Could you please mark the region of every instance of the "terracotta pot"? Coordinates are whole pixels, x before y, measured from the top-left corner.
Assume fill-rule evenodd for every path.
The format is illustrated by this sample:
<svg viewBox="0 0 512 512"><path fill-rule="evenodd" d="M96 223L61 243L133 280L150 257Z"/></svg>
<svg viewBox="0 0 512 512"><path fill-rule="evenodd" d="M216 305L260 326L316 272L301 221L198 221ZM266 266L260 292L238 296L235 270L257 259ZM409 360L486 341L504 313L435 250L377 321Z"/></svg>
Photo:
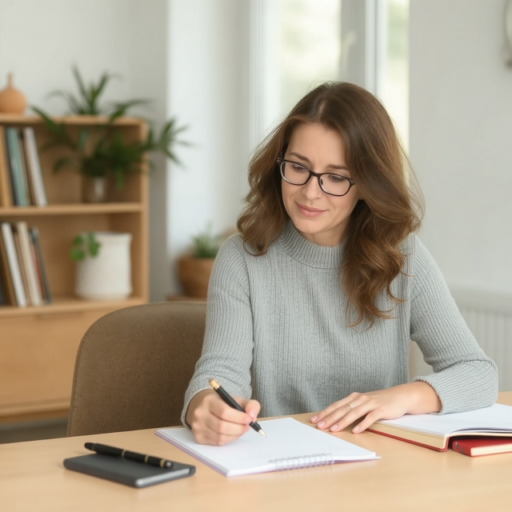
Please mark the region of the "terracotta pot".
<svg viewBox="0 0 512 512"><path fill-rule="evenodd" d="M178 276L181 284L186 295L190 297L202 298L206 299L207 295L209 280L214 261L214 258L196 258L189 255L184 255L178 259Z"/></svg>
<svg viewBox="0 0 512 512"><path fill-rule="evenodd" d="M23 114L27 103L23 93L13 87L13 79L12 74L8 74L7 79L7 87L0 92L0 113Z"/></svg>

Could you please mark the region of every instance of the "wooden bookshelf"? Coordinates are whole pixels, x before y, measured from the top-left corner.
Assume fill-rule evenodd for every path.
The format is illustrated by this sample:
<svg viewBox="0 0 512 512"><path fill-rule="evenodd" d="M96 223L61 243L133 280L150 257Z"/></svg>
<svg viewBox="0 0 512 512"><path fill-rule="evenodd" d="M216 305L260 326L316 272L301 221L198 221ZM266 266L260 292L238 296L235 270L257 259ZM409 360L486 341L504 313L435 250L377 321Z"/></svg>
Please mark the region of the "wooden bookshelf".
<svg viewBox="0 0 512 512"><path fill-rule="evenodd" d="M85 204L81 202L81 176L69 170L63 170L56 175L53 171L53 162L63 153L59 148L39 153L48 206L0 206L0 222L25 221L30 227L37 226L53 298L52 304L35 307L0 306L0 423L16 417L44 415L65 411L69 405L76 352L83 334L93 322L110 311L148 301L148 193L147 174L130 175L122 191L114 191L106 204ZM82 231L107 231L128 232L132 234L131 253L132 285L133 291L129 299L118 301L85 301L74 296L75 264L69 260L68 252L75 235ZM7 127L33 127L38 147L42 146L49 140L44 126L38 117L0 114L0 125ZM133 118L122 118L115 123L127 140L140 140L146 136L146 126L143 121ZM58 118L72 131L104 121L96 116Z"/></svg>

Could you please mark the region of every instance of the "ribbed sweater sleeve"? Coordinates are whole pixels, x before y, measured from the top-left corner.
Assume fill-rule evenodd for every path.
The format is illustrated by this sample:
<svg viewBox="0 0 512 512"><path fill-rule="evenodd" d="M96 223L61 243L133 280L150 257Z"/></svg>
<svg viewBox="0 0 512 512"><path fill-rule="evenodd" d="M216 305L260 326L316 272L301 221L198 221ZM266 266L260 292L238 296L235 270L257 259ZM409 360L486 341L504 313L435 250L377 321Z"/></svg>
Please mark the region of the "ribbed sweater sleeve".
<svg viewBox="0 0 512 512"><path fill-rule="evenodd" d="M411 295L411 339L417 342L424 356L425 361L432 366L434 374L418 377L414 380L425 381L433 387L442 402L442 413L457 412L488 406L495 402L498 391L497 366L481 349L461 315L437 265L420 240L416 238L414 256L413 283Z"/></svg>
<svg viewBox="0 0 512 512"><path fill-rule="evenodd" d="M221 248L215 260L208 290L206 328L202 355L197 364L194 375L186 392L182 420L184 424L188 405L193 396L201 390L210 389L209 378L215 378L233 396L251 398L250 370L252 362L253 335L252 316L250 303L248 276L240 246L229 239Z"/></svg>

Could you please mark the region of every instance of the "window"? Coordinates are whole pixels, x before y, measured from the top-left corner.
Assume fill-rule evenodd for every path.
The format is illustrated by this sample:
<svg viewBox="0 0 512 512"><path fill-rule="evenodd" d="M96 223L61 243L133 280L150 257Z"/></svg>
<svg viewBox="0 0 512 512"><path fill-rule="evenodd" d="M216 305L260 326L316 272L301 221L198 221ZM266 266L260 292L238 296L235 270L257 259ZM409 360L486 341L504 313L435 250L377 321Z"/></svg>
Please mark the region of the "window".
<svg viewBox="0 0 512 512"><path fill-rule="evenodd" d="M341 46L341 0L255 0L253 15L253 31L260 23L260 30L253 39L253 59L260 64L253 68L252 80L259 83L260 102L253 106L253 118L257 119L259 140L269 132L311 88L324 81L339 79L339 70Z"/></svg>
<svg viewBox="0 0 512 512"><path fill-rule="evenodd" d="M377 70L376 93L383 102L391 116L403 143L405 149L407 150L409 137L409 107L408 26L409 0L380 0L377 6L377 41L381 51L377 53L377 60L376 64Z"/></svg>
<svg viewBox="0 0 512 512"><path fill-rule="evenodd" d="M253 85L252 99L253 146L268 134L306 92L319 83L330 80L346 80L365 87L381 99L389 112L406 149L408 145L408 14L409 0L253 0L252 21L252 59L256 64L252 67L251 81Z"/></svg>

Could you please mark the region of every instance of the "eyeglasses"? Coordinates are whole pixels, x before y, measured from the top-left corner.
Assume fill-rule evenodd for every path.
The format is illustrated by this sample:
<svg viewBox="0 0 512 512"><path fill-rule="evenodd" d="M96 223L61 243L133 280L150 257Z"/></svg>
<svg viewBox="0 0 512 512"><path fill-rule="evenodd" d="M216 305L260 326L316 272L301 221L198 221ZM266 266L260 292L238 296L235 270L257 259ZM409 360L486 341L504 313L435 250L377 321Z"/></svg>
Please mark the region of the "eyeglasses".
<svg viewBox="0 0 512 512"><path fill-rule="evenodd" d="M324 193L335 196L342 196L346 195L354 184L354 181L350 178L333 173L316 173L311 170L302 164L295 162L278 158L277 162L279 166L281 175L284 180L289 183L298 186L306 184L312 176L318 177L319 186Z"/></svg>

